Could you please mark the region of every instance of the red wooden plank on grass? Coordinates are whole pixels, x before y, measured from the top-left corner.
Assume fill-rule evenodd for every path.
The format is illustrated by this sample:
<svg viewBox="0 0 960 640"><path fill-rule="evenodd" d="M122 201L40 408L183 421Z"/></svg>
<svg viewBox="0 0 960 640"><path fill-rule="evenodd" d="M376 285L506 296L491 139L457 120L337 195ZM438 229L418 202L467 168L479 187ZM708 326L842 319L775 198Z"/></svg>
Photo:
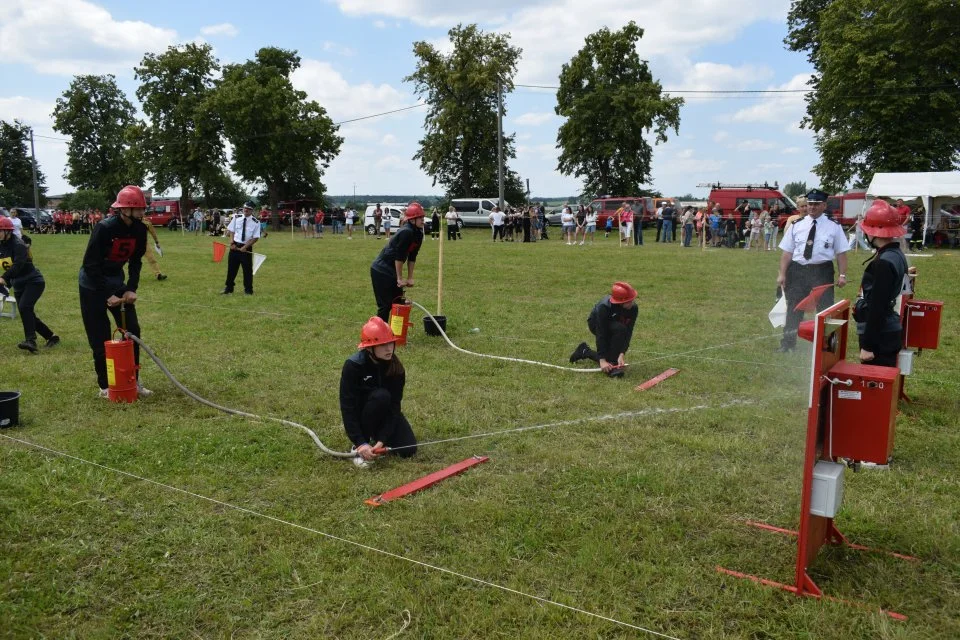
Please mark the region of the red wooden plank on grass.
<svg viewBox="0 0 960 640"><path fill-rule="evenodd" d="M420 491L436 484L447 478L460 474L474 466L489 461L489 456L474 456L419 479L364 501L371 506L379 506L385 503Z"/></svg>
<svg viewBox="0 0 960 640"><path fill-rule="evenodd" d="M644 391L654 386L679 372L679 369L671 368L635 387L635 391Z"/></svg>

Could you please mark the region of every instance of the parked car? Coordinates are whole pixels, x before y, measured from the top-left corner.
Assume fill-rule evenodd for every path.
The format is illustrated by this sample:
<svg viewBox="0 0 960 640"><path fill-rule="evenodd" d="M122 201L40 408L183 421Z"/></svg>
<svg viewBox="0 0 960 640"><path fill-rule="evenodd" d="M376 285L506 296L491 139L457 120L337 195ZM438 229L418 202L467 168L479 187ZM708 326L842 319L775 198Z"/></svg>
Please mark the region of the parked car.
<svg viewBox="0 0 960 640"><path fill-rule="evenodd" d="M380 232L385 234L385 228L383 224L383 219L389 211L391 222L391 234L396 232L400 226L400 221L407 206L407 203L379 203L383 214L380 227ZM363 221L363 228L368 235L375 235L376 231L375 218L374 213L376 209L376 204L368 204L365 210ZM430 233L432 226L431 213L425 210L424 225L425 232Z"/></svg>
<svg viewBox="0 0 960 640"><path fill-rule="evenodd" d="M451 204L459 214L464 226L485 227L489 226L489 216L497 202L499 198L459 198L451 200ZM509 207L509 203L505 202L505 209Z"/></svg>

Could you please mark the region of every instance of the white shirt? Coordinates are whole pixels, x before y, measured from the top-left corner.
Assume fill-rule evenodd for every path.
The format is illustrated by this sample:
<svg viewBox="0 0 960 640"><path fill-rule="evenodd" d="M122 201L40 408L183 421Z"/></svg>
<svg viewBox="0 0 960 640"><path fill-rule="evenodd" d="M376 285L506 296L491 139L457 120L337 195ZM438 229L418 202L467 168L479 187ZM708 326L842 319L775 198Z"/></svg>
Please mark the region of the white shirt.
<svg viewBox="0 0 960 640"><path fill-rule="evenodd" d="M227 226L227 231L232 233L232 241L238 244L243 244L247 241L253 238L259 238L261 237L259 220L255 218L252 216L242 216L234 217ZM241 240L242 236L246 239Z"/></svg>
<svg viewBox="0 0 960 640"><path fill-rule="evenodd" d="M574 216L568 208L563 208L561 216L561 221L562 225L570 225L574 224Z"/></svg>
<svg viewBox="0 0 960 640"><path fill-rule="evenodd" d="M490 214L489 218L492 222L493 226L501 226L504 224L504 220L505 214L501 211L495 211Z"/></svg>
<svg viewBox="0 0 960 640"><path fill-rule="evenodd" d="M456 211L448 211L444 217L448 224L456 224L456 222L458 215Z"/></svg>
<svg viewBox="0 0 960 640"><path fill-rule="evenodd" d="M345 221L347 225L352 225L354 221L355 212L351 209L347 209L345 212Z"/></svg>
<svg viewBox="0 0 960 640"><path fill-rule="evenodd" d="M588 211L585 217L585 223L588 225L595 225L597 218L597 213Z"/></svg>
<svg viewBox="0 0 960 640"><path fill-rule="evenodd" d="M11 220L14 226L13 233L14 236L22 239L22 221L17 217L12 217Z"/></svg>
<svg viewBox="0 0 960 640"><path fill-rule="evenodd" d="M786 232L778 247L782 250L792 254L792 261L802 265L828 263L833 261L836 256L849 250L847 238L840 225L821 214L816 219L816 230L811 258L807 260L803 256L808 236L814 219L807 216L796 222Z"/></svg>

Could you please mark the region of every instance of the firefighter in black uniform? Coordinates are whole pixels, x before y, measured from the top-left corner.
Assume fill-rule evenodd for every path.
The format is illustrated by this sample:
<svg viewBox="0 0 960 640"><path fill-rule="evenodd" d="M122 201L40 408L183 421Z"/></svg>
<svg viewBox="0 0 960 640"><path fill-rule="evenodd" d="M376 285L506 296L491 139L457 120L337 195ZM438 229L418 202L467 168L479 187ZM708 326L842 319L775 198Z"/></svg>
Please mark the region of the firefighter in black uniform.
<svg viewBox="0 0 960 640"><path fill-rule="evenodd" d="M611 294L605 297L596 304L588 317L588 328L596 338L596 351L590 349L586 342L581 342L570 356L570 362L577 362L584 359L589 359L597 362L604 373L611 377L621 377L624 372L624 356L629 347L638 314L638 309L635 299L638 292L626 282L615 282L612 286Z"/></svg>
<svg viewBox="0 0 960 640"><path fill-rule="evenodd" d="M371 265L371 280L377 306L377 316L388 322L391 307L394 301L403 296L403 287L414 287L414 269L418 253L423 241L424 211L420 203L414 202L407 207L405 214L405 222L390 240ZM407 268L407 277L403 278L403 267L406 262Z"/></svg>
<svg viewBox="0 0 960 640"><path fill-rule="evenodd" d="M141 188L129 184L120 191L112 208L119 213L104 219L92 231L79 274L79 287L81 315L93 357L101 397L108 398L108 378L104 344L112 335L110 322L105 311L110 311L117 325L121 325L121 303L125 306L126 330L139 337L141 333L135 306L142 265L142 259L146 250L147 230L141 219L147 207ZM148 397L152 392L142 386L138 379L137 385L139 397ZM139 345L134 344L134 355L139 377ZM123 266L129 265L125 282Z"/></svg>
<svg viewBox="0 0 960 640"><path fill-rule="evenodd" d="M854 311L860 348L860 359L863 364L891 367L897 366L897 358L902 342L902 328L899 315L895 309L896 298L902 291L908 264L898 241L907 231L900 223L900 214L886 202L878 199L868 210L861 226L871 246L877 249L863 275L860 295L855 302Z"/></svg>
<svg viewBox="0 0 960 640"><path fill-rule="evenodd" d="M339 393L340 407L345 430L357 455L353 460L358 467L365 467L380 454L383 447L398 448L396 453L402 457L410 457L416 453L416 439L407 418L403 415L401 405L405 383L405 369L394 352L396 337L385 321L374 315L362 327L358 351L345 361L342 370Z"/></svg>
<svg viewBox="0 0 960 640"><path fill-rule="evenodd" d="M18 344L18 348L34 353L38 352L36 341L37 334L46 339L46 347L53 347L61 340L35 315L34 308L45 288L45 281L40 271L34 266L30 249L22 240L14 235L14 225L11 219L0 216L0 295L8 295L8 287L13 290L24 331L25 339Z"/></svg>

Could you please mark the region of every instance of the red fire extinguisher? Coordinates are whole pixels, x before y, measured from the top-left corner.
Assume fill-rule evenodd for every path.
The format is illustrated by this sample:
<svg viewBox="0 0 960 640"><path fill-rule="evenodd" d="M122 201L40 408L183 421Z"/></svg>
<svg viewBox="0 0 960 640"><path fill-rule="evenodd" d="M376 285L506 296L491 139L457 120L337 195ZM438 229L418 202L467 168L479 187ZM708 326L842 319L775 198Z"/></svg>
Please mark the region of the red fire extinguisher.
<svg viewBox="0 0 960 640"><path fill-rule="evenodd" d="M121 303L121 328L117 328L114 332L114 338L104 342L105 349L108 384L108 396L111 401L117 403L123 402L132 403L138 399L137 378L137 369L134 356L134 342L126 337L126 326L125 305ZM120 332L120 340L116 339L116 334Z"/></svg>
<svg viewBox="0 0 960 640"><path fill-rule="evenodd" d="M405 346L407 339L407 335L408 327L412 326L409 320L412 306L404 297L397 297L391 307L390 320L389 324L394 334L397 338L396 344L399 346Z"/></svg>

